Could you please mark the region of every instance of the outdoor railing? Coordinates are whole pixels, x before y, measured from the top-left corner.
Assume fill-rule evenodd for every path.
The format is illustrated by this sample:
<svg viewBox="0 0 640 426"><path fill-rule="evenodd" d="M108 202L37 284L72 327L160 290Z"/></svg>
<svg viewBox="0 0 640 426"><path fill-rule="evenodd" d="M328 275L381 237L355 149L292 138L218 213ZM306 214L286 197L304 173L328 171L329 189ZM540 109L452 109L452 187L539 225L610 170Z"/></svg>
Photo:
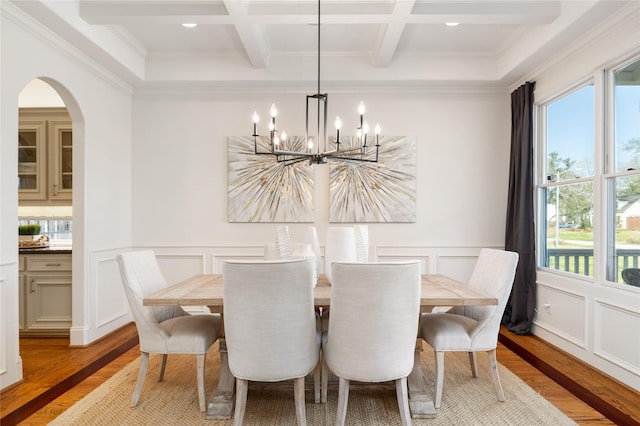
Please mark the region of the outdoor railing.
<svg viewBox="0 0 640 426"><path fill-rule="evenodd" d="M590 276L593 269L593 249L561 248L549 248L547 251L547 264L549 268ZM640 267L640 249L616 249L617 264L619 271L626 268L636 268Z"/></svg>

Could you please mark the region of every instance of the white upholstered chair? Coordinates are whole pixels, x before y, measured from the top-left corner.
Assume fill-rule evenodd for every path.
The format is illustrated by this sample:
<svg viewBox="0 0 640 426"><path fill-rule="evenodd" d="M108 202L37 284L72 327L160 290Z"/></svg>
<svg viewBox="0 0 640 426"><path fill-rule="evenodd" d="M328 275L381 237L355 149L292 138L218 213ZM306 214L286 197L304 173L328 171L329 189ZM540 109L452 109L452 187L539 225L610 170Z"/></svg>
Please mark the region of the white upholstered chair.
<svg viewBox="0 0 640 426"><path fill-rule="evenodd" d="M145 250L121 254L117 256L126 296L135 321L139 337L141 356L138 378L132 399L131 406L137 405L145 379L150 353L162 354L162 362L159 374L159 381L163 380L168 354L195 354L197 359L197 382L200 411L206 411L204 384L204 373L206 354L210 346L217 340L221 332L221 321L219 315L188 315L180 307L143 306L143 299L165 288L167 284L161 272L153 251Z"/></svg>
<svg viewBox="0 0 640 426"><path fill-rule="evenodd" d="M323 333L322 340L323 348L322 401L326 402L328 375L327 366L339 379L339 392L336 425L344 425L346 417L349 391L349 381L380 382L394 380L402 424L411 425L408 400L407 378L413 367L420 308L421 271L419 262L361 263L334 262L332 268L333 275L328 331Z"/></svg>
<svg viewBox="0 0 640 426"><path fill-rule="evenodd" d="M293 379L297 421L299 425L306 425L304 382L306 374L319 369L320 334L316 327L316 315L314 309L313 282L313 260L308 259L292 260L254 261L225 261L223 267L224 295L224 325L230 372L236 377L236 396L234 424L241 425L245 414L249 381L275 382Z"/></svg>
<svg viewBox="0 0 640 426"><path fill-rule="evenodd" d="M448 312L421 314L420 335L435 350L436 365L436 384L435 407L441 407L444 375L444 353L448 351L461 351L468 352L473 377L477 377L476 352L487 351L491 373L499 400L504 401L504 394L498 374L496 359L496 349L501 320L513 283L518 260L518 253L484 248L481 252L467 285L481 290L485 293L498 299L498 305L467 306L455 307Z"/></svg>

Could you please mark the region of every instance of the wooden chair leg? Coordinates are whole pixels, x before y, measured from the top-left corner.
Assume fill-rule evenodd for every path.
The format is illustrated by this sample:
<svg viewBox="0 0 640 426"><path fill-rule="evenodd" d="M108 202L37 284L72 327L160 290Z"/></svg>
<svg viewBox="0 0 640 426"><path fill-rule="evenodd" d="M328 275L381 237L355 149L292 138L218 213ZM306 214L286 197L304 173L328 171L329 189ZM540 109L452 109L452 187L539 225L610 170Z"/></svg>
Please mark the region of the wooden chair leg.
<svg viewBox="0 0 640 426"><path fill-rule="evenodd" d="M404 377L396 380L396 390L398 405L400 413L401 421L403 426L412 426L411 417L409 407L408 398L407 377Z"/></svg>
<svg viewBox="0 0 640 426"><path fill-rule="evenodd" d="M444 351L435 351L436 365L436 392L434 404L435 408L440 408L442 400L443 387L444 375Z"/></svg>
<svg viewBox="0 0 640 426"><path fill-rule="evenodd" d="M345 426L349 393L349 380L341 377L339 379L339 391L337 411L336 418L336 426Z"/></svg>
<svg viewBox="0 0 640 426"><path fill-rule="evenodd" d="M321 378L322 362L320 358L314 372L314 402L316 403L320 403L321 397ZM321 358L321 353L320 356Z"/></svg>
<svg viewBox="0 0 640 426"><path fill-rule="evenodd" d="M321 376L321 403L326 403L327 401L328 383L328 377L329 369L324 358L324 356L322 361Z"/></svg>
<svg viewBox="0 0 640 426"><path fill-rule="evenodd" d="M305 393L304 384L305 380L304 376L299 378L294 378L294 395L296 411L296 414L298 426L306 426L306 416L305 397Z"/></svg>
<svg viewBox="0 0 640 426"><path fill-rule="evenodd" d="M161 364L159 372L158 381L160 382L163 380L165 372L168 354L162 354Z"/></svg>
<svg viewBox="0 0 640 426"><path fill-rule="evenodd" d="M149 353L145 352L141 352L139 372L137 381L131 403L131 407L135 407L137 404L139 399L146 375L149 358Z"/></svg>
<svg viewBox="0 0 640 426"><path fill-rule="evenodd" d="M468 352L471 369L473 378L477 378L478 376L477 370L478 372L477 366L476 353L474 352Z"/></svg>
<svg viewBox="0 0 640 426"><path fill-rule="evenodd" d="M234 417L234 426L242 426L245 412L246 408L247 395L248 389L248 380L236 378L236 397Z"/></svg>
<svg viewBox="0 0 640 426"><path fill-rule="evenodd" d="M199 403L199 407L201 412L206 412L205 391L205 368L206 354L197 354L197 380Z"/></svg>
<svg viewBox="0 0 640 426"><path fill-rule="evenodd" d="M499 376L497 365L496 354L496 349L493 349L488 352L489 365L493 382L500 401L505 401L505 397L504 393Z"/></svg>

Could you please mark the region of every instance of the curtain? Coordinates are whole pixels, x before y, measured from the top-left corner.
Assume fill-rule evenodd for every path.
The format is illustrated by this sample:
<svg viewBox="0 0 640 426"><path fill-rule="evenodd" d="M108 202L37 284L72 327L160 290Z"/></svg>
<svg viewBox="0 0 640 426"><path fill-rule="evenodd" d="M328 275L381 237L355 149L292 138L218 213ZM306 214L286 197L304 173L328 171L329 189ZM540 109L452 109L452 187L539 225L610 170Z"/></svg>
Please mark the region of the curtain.
<svg viewBox="0 0 640 426"><path fill-rule="evenodd" d="M533 125L533 106L535 82L527 82L511 93L511 102L512 120L508 199L505 235L505 250L518 252L519 260L512 290L503 315L502 322L510 331L520 335L531 334L536 298L536 268L534 212Z"/></svg>

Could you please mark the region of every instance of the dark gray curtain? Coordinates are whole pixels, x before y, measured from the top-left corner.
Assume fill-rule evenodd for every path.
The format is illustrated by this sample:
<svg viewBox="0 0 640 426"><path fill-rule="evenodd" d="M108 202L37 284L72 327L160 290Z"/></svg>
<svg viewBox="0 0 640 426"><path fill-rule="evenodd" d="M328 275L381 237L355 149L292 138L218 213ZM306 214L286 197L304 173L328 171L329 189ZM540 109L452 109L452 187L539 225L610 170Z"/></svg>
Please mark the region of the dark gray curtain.
<svg viewBox="0 0 640 426"><path fill-rule="evenodd" d="M527 82L511 93L511 102L512 120L508 202L506 219L505 250L518 252L519 260L512 291L504 312L502 323L512 332L522 335L531 334L536 298L536 267L535 244L534 209L533 131L533 107L535 82Z"/></svg>

